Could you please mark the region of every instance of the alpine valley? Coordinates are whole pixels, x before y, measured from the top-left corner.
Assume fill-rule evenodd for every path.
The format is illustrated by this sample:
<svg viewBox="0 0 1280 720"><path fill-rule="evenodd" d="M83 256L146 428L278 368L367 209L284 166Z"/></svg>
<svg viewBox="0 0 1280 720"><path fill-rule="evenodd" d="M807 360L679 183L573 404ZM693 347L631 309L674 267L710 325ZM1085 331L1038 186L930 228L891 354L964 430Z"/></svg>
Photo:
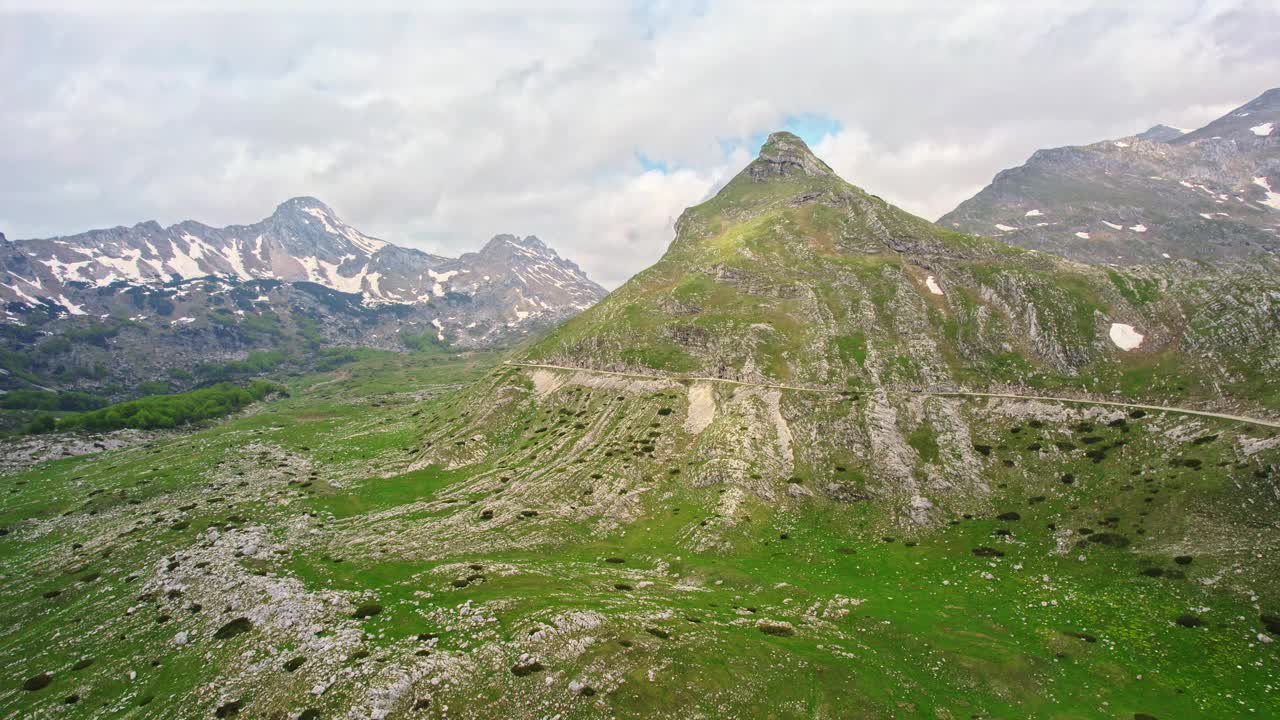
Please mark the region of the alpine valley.
<svg viewBox="0 0 1280 720"><path fill-rule="evenodd" d="M283 320L342 297L335 319L398 312L444 324L443 341L405 354L366 349L334 367L269 376L278 385L216 423L24 468L1 478L0 717L313 718L1263 718L1280 714L1280 291L1280 280L1262 264L1193 262L1193 235L1168 236L1143 195L1098 220L1151 225L1149 254L1184 247L1185 259L1127 266L1090 264L1007 243L920 219L841 179L794 134L779 132L713 197L681 214L665 256L607 296L535 242L500 237L479 254L450 261L383 246L343 225L314 200L294 201L256 228L146 227L16 245L8 272L53 293L24 302L97 316L141 297L127 316L151 315L152 272L219 276L173 284L171 322L190 315L191 302L242 328L263 301ZM480 279L504 277L484 259L495 252L552 278L520 295L582 313L503 350L472 350L515 319ZM1245 219L1229 258L1245 260L1267 234L1260 196L1244 184L1210 188ZM1078 206L1046 190L1033 202L1048 217ZM1124 151L1158 156L1167 139L1134 139ZM1216 148L1212 137L1169 145L1168 155ZM341 336L341 323L325 320L314 331ZM1001 201L1025 218L1024 200Z"/></svg>

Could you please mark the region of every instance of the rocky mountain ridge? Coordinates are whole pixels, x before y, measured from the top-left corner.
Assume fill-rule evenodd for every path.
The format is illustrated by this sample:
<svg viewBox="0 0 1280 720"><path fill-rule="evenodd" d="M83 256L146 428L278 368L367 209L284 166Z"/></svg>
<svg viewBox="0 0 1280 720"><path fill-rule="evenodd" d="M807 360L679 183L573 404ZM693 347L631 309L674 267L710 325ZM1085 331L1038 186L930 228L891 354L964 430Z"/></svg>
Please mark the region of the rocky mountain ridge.
<svg viewBox="0 0 1280 720"><path fill-rule="evenodd" d="M360 295L364 305L397 304L417 307L465 297L468 306L436 319L464 344L483 345L501 341L501 331L479 336L467 331L479 325L544 326L589 306L606 292L578 268L535 237L496 236L479 251L449 258L391 244L363 233L341 220L327 205L312 197L297 197L282 203L271 216L255 224L214 228L190 220L164 228L153 221L49 239L4 241L0 266L0 299L12 304L6 309L11 318L21 314L23 306L56 306L71 315L94 315L113 310L100 300L126 288L155 288L211 276L235 284L256 281L309 282L340 292Z"/></svg>
<svg viewBox="0 0 1280 720"><path fill-rule="evenodd" d="M1187 133L1161 124L1137 135L1080 146L1036 151L1024 165L999 172L988 187L937 220L946 227L997 238L1004 242L1091 263L1124 266L1190 260L1227 268L1276 268L1280 248L1280 96L1278 87L1199 129Z"/></svg>

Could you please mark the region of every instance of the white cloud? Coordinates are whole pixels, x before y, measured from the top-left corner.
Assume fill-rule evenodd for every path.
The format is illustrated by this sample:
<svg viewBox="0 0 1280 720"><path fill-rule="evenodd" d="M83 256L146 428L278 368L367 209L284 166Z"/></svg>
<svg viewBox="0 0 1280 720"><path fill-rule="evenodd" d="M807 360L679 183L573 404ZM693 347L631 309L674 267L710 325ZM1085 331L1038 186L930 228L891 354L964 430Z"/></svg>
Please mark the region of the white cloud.
<svg viewBox="0 0 1280 720"><path fill-rule="evenodd" d="M250 222L290 195L315 194L366 233L452 255L477 247L495 232L536 233L605 284L615 285L659 256L671 239L671 220L746 162L742 144L799 114L823 115L843 127L814 148L850 181L926 217L937 217L1037 148L1126 136L1158 122L1194 127L1257 95L1280 76L1280 10L1244 0L1189 0L1121 5L1109 1L942 5L926 0L892 4L734 2L623 4L561 2L535 11L508 3L474 3L465 11L388 2L329 2L280 4L270 13L105 13L104 6L142 8L148 3L60 2L61 14L0 16L0 48L21 62L0 66L7 99L0 106L0 202L9 238L51 235L153 218L166 223L192 218L213 224ZM637 153L671 168L667 173L647 171Z"/></svg>

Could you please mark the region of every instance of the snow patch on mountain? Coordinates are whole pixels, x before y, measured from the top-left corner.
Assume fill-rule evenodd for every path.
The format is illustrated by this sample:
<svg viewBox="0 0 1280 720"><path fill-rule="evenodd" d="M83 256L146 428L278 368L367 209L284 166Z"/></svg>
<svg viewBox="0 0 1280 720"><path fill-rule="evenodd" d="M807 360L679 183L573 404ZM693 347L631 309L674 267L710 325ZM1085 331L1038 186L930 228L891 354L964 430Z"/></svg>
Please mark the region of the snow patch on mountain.
<svg viewBox="0 0 1280 720"><path fill-rule="evenodd" d="M1252 181L1254 185L1261 187L1266 193L1266 197L1260 203L1275 209L1280 210L1280 193L1273 190L1267 177L1255 177Z"/></svg>
<svg viewBox="0 0 1280 720"><path fill-rule="evenodd" d="M82 307L73 303L64 296L66 295L59 295L57 299L60 304L67 308L68 312L72 315L85 315L87 314Z"/></svg>
<svg viewBox="0 0 1280 720"><path fill-rule="evenodd" d="M444 283L448 282L449 280L460 272L459 270L452 270L441 273L428 269L427 273L434 282L432 288L432 294L437 297L442 297L445 293Z"/></svg>
<svg viewBox="0 0 1280 720"><path fill-rule="evenodd" d="M1144 339L1144 335L1138 333L1132 325L1120 323L1112 323L1110 327L1109 336L1112 343L1122 350L1129 351L1135 349L1141 345Z"/></svg>

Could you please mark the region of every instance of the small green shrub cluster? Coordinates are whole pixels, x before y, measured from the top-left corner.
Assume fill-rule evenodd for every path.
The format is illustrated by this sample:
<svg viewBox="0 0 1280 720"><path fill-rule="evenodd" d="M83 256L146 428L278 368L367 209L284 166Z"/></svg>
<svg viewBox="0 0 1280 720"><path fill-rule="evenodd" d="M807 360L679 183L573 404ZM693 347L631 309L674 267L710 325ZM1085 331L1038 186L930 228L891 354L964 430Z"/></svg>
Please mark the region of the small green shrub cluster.
<svg viewBox="0 0 1280 720"><path fill-rule="evenodd" d="M243 360L200 364L195 369L196 376L208 380L225 380L233 378L266 373L274 370L288 361L288 354L282 350L252 352Z"/></svg>

